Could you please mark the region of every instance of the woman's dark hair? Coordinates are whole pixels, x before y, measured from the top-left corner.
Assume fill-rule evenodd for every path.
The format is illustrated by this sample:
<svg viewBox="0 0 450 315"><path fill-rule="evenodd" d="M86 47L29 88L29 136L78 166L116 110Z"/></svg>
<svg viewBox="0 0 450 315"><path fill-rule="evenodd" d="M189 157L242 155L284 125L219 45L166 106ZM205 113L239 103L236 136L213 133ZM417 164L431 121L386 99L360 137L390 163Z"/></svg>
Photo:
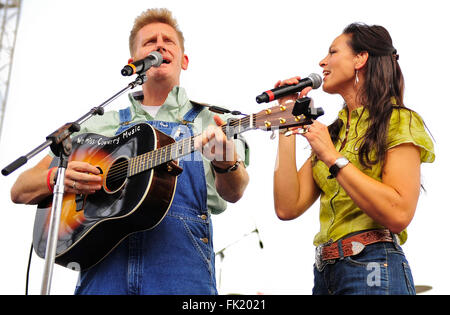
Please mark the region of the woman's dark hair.
<svg viewBox="0 0 450 315"><path fill-rule="evenodd" d="M398 63L398 55L396 50L393 46L391 37L388 32L384 27L376 25L371 26L360 23L349 24L342 33L351 35L348 44L355 53L368 52L369 57L364 67L365 77L364 84L360 89L358 95L360 103L364 105L364 110L369 110L368 128L365 134L360 140L359 159L360 163L365 167L369 167L380 162L384 162L386 151L386 143L390 120L393 108L405 108L403 102L404 84L404 80L402 72ZM343 122L338 118L334 123L329 126L329 130L333 143L337 141ZM374 159L370 160L370 152L375 149L375 155Z"/></svg>

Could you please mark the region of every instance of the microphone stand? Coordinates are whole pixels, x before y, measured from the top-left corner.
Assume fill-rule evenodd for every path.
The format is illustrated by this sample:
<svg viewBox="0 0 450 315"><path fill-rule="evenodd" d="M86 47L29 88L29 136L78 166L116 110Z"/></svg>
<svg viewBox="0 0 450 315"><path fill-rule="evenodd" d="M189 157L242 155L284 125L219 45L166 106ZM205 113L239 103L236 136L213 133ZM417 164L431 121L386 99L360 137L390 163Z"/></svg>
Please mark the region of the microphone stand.
<svg viewBox="0 0 450 315"><path fill-rule="evenodd" d="M243 240L247 237L254 233L258 234L260 248L263 249L263 244L260 238L258 229L255 226L255 229L249 233L245 234L238 239L231 243L227 245L223 248L215 253L215 256L219 256L220 257L220 261L219 282L219 289L221 288L222 272L222 266L225 255L224 253L229 247L233 246Z"/></svg>
<svg viewBox="0 0 450 315"><path fill-rule="evenodd" d="M87 113L74 122L65 124L50 135L46 137L46 141L25 155L20 157L3 169L2 174L6 176L25 164L30 159L45 149L50 146L53 153L59 157L59 162L56 181L53 193L53 201L51 211L45 257L44 269L41 290L41 295L49 295L56 253L64 190L64 180L69 158L72 148L72 143L70 137L73 133L80 130L80 125L95 115L104 115L104 107L127 91L132 89L139 85L142 85L147 79L145 73L139 74L136 79L104 102L98 106L93 108Z"/></svg>

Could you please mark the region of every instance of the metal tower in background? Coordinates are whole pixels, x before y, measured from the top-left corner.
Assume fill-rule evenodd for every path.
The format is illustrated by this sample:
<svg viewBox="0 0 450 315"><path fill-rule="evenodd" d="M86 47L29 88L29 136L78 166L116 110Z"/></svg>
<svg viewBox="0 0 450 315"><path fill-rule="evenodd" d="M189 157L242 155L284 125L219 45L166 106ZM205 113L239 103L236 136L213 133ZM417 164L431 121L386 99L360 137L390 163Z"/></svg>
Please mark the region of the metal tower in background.
<svg viewBox="0 0 450 315"><path fill-rule="evenodd" d="M19 23L22 0L0 0L0 107L0 139L1 136L5 114L12 66L14 50L16 39L17 31Z"/></svg>

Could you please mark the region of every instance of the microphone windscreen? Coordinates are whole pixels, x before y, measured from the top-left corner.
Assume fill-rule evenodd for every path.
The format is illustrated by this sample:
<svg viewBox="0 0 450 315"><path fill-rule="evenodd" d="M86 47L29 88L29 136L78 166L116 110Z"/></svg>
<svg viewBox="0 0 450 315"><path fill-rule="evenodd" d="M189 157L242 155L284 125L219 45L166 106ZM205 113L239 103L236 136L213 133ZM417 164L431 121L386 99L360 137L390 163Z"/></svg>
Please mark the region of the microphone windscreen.
<svg viewBox="0 0 450 315"><path fill-rule="evenodd" d="M320 87L322 83L322 79L321 76L315 73L313 73L308 76L311 79L312 83L312 88L315 89L319 88Z"/></svg>
<svg viewBox="0 0 450 315"><path fill-rule="evenodd" d="M161 54L157 51L153 51L147 56L149 57L153 57L153 66L158 67L162 64L163 60L163 58Z"/></svg>

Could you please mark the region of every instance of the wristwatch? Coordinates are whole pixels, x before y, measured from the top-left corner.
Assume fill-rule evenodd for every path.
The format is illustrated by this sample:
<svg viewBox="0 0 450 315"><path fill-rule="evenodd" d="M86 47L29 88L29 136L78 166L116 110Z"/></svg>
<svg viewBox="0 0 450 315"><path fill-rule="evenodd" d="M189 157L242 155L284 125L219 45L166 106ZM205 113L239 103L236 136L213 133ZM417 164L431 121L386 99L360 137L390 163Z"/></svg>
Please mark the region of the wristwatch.
<svg viewBox="0 0 450 315"><path fill-rule="evenodd" d="M228 173L234 171L238 168L241 161L239 158L235 163L227 168L223 169L216 166L211 162L211 164L216 173Z"/></svg>
<svg viewBox="0 0 450 315"><path fill-rule="evenodd" d="M330 179L335 178L340 170L341 169L346 166L349 162L349 160L348 159L344 157L339 157L335 162L329 169L330 175L326 178Z"/></svg>

